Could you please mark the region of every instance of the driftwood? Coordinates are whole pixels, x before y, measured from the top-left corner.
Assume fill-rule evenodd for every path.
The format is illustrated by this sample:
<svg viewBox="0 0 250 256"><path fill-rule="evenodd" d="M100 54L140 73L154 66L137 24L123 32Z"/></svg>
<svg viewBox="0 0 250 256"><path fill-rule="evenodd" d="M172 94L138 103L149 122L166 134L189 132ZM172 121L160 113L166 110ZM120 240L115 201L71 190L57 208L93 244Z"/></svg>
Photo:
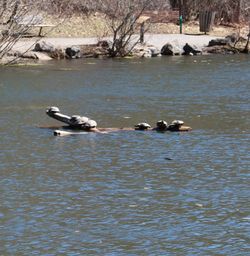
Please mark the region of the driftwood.
<svg viewBox="0 0 250 256"><path fill-rule="evenodd" d="M86 132L106 133L121 131L141 130L146 131L144 130L162 132L168 131L177 132L189 131L193 129L188 126L184 126L184 122L180 120L174 120L169 126L166 121L162 120L158 121L155 128L151 128L150 124L145 123L141 123L137 124L134 128L128 127L130 128L96 128L97 124L94 120L92 120L87 117L80 116L76 115L71 116L65 115L61 113L58 107L50 107L46 110L46 114L51 117L68 125L66 128L71 129L76 129L79 131L68 131L55 129L54 134L56 136L77 135L86 134ZM81 132L80 130L85 131L85 132Z"/></svg>

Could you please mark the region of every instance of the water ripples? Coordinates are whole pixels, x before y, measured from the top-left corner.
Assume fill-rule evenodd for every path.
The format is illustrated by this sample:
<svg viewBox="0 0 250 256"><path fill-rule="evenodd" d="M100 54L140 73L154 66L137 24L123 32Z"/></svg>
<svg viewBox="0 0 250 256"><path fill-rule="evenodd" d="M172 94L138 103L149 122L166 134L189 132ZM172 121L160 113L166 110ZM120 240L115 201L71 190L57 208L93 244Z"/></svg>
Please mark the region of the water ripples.
<svg viewBox="0 0 250 256"><path fill-rule="evenodd" d="M25 75L21 75L27 85L20 85L21 94L15 93L8 99L10 92L5 86L7 79L11 90L17 86L12 77L4 73L3 85L6 97L0 103L1 136L0 147L1 190L0 199L1 240L3 245L0 250L3 255L60 255L248 255L249 247L249 144L249 126L247 93L248 81L241 76L242 84L231 82L224 86L217 82L223 80L229 74L248 67L239 63L235 67L230 60L226 63L212 58L208 60L211 67L208 73L222 72L225 67L225 74L207 84L202 84L208 81L206 63L199 59L199 66L188 67L180 57L176 64L163 60L156 60L153 66L146 61L131 66L128 62L121 64L108 62L102 70L100 64L88 65L73 67L64 74L64 83L60 84L60 89L66 90L66 94L56 89L49 93L52 87L50 73L46 73L47 84L42 79L42 71L34 74L38 82L45 87L41 89L41 95L29 85L30 78L25 80ZM51 122L44 114L44 109L52 102L64 107L66 112L74 111L87 113L99 120L100 126L131 126L140 121L146 121L153 125L159 119L170 119L181 118L194 128L191 133L121 132L110 134L90 134L66 137L54 137L52 130L36 128L37 125ZM119 82L106 75L116 65L114 76ZM77 83L67 76L73 70ZM28 100L28 105L21 99L23 94ZM81 71L85 75L83 84L78 78L82 78ZM202 79L194 75L198 73L202 74ZM156 75L158 84L152 83ZM170 68L168 72L161 61ZM99 75L95 73L97 68L101 70ZM31 69L26 76L33 75ZM63 81L62 76L55 84ZM72 88L67 87L70 80ZM124 116L131 117L125 120Z"/></svg>

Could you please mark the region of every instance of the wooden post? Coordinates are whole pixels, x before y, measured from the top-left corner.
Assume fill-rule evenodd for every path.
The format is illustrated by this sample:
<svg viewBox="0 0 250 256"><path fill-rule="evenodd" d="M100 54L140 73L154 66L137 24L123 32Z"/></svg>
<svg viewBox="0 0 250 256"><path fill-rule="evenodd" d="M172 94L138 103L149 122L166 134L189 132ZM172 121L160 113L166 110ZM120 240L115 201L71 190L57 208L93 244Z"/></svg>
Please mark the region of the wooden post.
<svg viewBox="0 0 250 256"><path fill-rule="evenodd" d="M140 25L140 42L141 44L144 43L144 24L146 23L142 22Z"/></svg>
<svg viewBox="0 0 250 256"><path fill-rule="evenodd" d="M147 16L140 16L137 21L137 22L140 26L140 36L139 40L142 45L144 42L145 26L145 22L146 22L151 18Z"/></svg>

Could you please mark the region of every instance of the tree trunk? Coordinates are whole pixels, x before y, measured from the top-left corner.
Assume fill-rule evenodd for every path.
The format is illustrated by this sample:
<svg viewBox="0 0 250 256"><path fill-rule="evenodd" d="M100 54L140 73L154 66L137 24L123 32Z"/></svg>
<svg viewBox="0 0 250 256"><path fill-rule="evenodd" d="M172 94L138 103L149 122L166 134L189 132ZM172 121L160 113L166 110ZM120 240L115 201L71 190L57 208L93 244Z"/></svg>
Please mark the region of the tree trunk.
<svg viewBox="0 0 250 256"><path fill-rule="evenodd" d="M234 15L234 22L239 23L240 23L241 19L241 14L242 4L242 0L237 0L236 9Z"/></svg>

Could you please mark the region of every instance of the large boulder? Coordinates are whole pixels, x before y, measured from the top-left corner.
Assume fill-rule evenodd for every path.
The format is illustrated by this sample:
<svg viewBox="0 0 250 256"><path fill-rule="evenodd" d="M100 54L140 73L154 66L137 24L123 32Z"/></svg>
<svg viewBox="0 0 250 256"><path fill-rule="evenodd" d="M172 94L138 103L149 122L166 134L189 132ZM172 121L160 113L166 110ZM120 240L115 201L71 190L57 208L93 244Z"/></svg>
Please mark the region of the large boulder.
<svg viewBox="0 0 250 256"><path fill-rule="evenodd" d="M161 55L173 56L176 55L181 55L181 51L180 46L179 48L177 44L173 44L167 43L162 47L161 51Z"/></svg>
<svg viewBox="0 0 250 256"><path fill-rule="evenodd" d="M239 51L235 48L233 48L229 46L221 45L223 46L217 45L209 47L207 47L203 48L203 53L206 54L221 54L225 55L228 54L232 54L239 53Z"/></svg>
<svg viewBox="0 0 250 256"><path fill-rule="evenodd" d="M66 56L66 58L72 59L81 58L96 58L100 56L104 56L108 54L108 45L103 42L99 45L94 44L86 45L73 46L66 48L65 52Z"/></svg>
<svg viewBox="0 0 250 256"><path fill-rule="evenodd" d="M141 58L151 58L152 56L151 51L148 49L146 48L142 49L144 48L138 49L140 48L134 48L132 54L133 56Z"/></svg>
<svg viewBox="0 0 250 256"><path fill-rule="evenodd" d="M161 54L159 49L157 47L153 46L148 46L148 48L151 52L151 57L156 57L161 55L159 54Z"/></svg>
<svg viewBox="0 0 250 256"><path fill-rule="evenodd" d="M169 43L168 43L164 45L161 50L161 54L164 55L173 56L174 55L173 46Z"/></svg>
<svg viewBox="0 0 250 256"><path fill-rule="evenodd" d="M66 57L70 59L82 58L81 57L81 50L79 46L70 46L72 47L67 47L65 50Z"/></svg>
<svg viewBox="0 0 250 256"><path fill-rule="evenodd" d="M43 41L41 41L36 44L33 50L38 59L44 60L48 60L52 58L53 59L61 59L65 58L65 55L61 48L56 48L55 46L50 43ZM43 53L44 54L39 54L39 53Z"/></svg>
<svg viewBox="0 0 250 256"><path fill-rule="evenodd" d="M50 43L43 41L36 43L35 48L34 46L34 51L41 52L47 52L49 53L54 51L55 49L55 47Z"/></svg>
<svg viewBox="0 0 250 256"><path fill-rule="evenodd" d="M85 58L96 58L102 56L104 56L108 54L108 51L109 47L103 43L104 44L99 46L95 44L84 45L80 46L81 50L82 57Z"/></svg>
<svg viewBox="0 0 250 256"><path fill-rule="evenodd" d="M152 45L140 44L139 44L135 46L132 52L132 55L136 57L143 58L143 57L146 58L156 57L160 55L160 52L158 48Z"/></svg>
<svg viewBox="0 0 250 256"><path fill-rule="evenodd" d="M212 40L209 42L208 47L203 48L203 52L209 54L228 54L243 53L248 52L247 46L247 39L242 37L235 33L230 35L229 35L224 38L220 38Z"/></svg>
<svg viewBox="0 0 250 256"><path fill-rule="evenodd" d="M210 41L209 42L208 47L219 46L223 46L228 45L229 41L228 39L224 38L217 38L219 39L214 39Z"/></svg>

